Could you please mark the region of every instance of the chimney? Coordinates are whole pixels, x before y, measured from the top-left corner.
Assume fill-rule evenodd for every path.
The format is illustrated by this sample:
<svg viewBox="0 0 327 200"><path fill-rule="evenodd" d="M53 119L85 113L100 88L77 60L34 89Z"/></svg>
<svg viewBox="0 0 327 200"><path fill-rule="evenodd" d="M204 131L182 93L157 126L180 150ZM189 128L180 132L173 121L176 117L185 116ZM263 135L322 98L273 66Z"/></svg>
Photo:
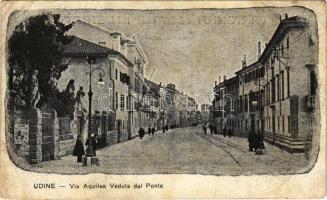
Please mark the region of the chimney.
<svg viewBox="0 0 327 200"><path fill-rule="evenodd" d="M285 13L285 19L288 19L288 15L289 14Z"/></svg>
<svg viewBox="0 0 327 200"><path fill-rule="evenodd" d="M258 58L260 58L261 54L261 42L258 42Z"/></svg>
<svg viewBox="0 0 327 200"><path fill-rule="evenodd" d="M159 86L162 86L162 83L160 81Z"/></svg>
<svg viewBox="0 0 327 200"><path fill-rule="evenodd" d="M282 16L280 14L279 17L280 21L282 21Z"/></svg>
<svg viewBox="0 0 327 200"><path fill-rule="evenodd" d="M217 81L215 81L215 87L217 85Z"/></svg>
<svg viewBox="0 0 327 200"><path fill-rule="evenodd" d="M265 43L265 49L268 45L268 43Z"/></svg>
<svg viewBox="0 0 327 200"><path fill-rule="evenodd" d="M226 76L224 75L223 79L224 77L224 81L226 81Z"/></svg>
<svg viewBox="0 0 327 200"><path fill-rule="evenodd" d="M242 62L242 68L245 68L246 66L246 54L244 54L244 58Z"/></svg>
<svg viewBox="0 0 327 200"><path fill-rule="evenodd" d="M221 82L221 76L219 76L219 85Z"/></svg>

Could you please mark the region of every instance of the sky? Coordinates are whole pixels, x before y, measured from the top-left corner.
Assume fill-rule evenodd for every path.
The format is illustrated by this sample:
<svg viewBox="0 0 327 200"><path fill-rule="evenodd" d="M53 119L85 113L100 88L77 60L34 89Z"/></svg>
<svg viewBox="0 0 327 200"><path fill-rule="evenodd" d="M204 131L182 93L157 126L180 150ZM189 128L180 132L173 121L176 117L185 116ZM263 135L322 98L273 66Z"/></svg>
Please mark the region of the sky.
<svg viewBox="0 0 327 200"><path fill-rule="evenodd" d="M145 71L145 76L153 81L157 83L161 82L165 85L172 83L176 84L176 88L192 97L195 97L199 105L208 101L211 97L213 87L219 76L223 77L225 74L228 78L232 77L237 70L241 69L241 61L246 53L246 57L247 65L255 62L258 56L257 51L257 43L268 43L280 21L280 14L283 19L286 12L289 17L297 15L307 18L316 27L314 14L305 8L295 7L289 7L287 8L258 8L236 9L202 9L180 10L51 10L51 12L62 14L62 18L65 22L69 22L81 19L113 31L118 31L129 37L135 36L143 49L147 57L148 61ZM16 14L14 17L18 21L37 12L45 12L44 10L31 12L27 11Z"/></svg>

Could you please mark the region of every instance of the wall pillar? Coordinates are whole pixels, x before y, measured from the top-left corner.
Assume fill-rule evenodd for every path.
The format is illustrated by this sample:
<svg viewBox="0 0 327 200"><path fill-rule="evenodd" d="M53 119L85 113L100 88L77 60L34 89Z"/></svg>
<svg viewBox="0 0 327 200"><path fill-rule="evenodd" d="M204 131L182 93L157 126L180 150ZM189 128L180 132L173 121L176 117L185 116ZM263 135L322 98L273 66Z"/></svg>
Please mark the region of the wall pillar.
<svg viewBox="0 0 327 200"><path fill-rule="evenodd" d="M39 109L33 109L30 111L29 130L29 162L32 164L37 164L41 162L42 162L42 114Z"/></svg>
<svg viewBox="0 0 327 200"><path fill-rule="evenodd" d="M52 127L53 137L54 153L54 159L60 159L59 152L59 120L57 116L57 114L55 110L53 110L51 111L52 123Z"/></svg>

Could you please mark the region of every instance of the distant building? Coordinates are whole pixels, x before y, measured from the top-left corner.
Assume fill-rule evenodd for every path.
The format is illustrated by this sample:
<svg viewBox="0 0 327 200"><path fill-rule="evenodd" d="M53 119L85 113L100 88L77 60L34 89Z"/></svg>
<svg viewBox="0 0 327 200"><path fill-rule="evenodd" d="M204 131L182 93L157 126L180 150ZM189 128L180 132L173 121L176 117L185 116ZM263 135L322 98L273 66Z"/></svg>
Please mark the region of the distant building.
<svg viewBox="0 0 327 200"><path fill-rule="evenodd" d="M201 107L201 122L209 122L210 120L210 112L212 108L212 105L208 104L202 104Z"/></svg>

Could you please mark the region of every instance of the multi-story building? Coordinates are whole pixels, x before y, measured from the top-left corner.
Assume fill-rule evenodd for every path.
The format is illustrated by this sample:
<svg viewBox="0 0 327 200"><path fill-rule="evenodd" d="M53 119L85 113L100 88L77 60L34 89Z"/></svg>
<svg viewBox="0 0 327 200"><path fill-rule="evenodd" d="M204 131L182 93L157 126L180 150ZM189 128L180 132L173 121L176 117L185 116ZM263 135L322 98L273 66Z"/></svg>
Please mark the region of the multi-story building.
<svg viewBox="0 0 327 200"><path fill-rule="evenodd" d="M237 123L238 97L239 92L238 81L238 77L236 76L226 80L226 76L224 76L223 82L219 82L219 83L215 85L214 90L215 97L213 101L213 107L212 109L214 118L210 120L212 125L216 128L219 133L222 133L224 128L231 129L234 134L239 135L239 131L237 129Z"/></svg>
<svg viewBox="0 0 327 200"><path fill-rule="evenodd" d="M157 130L163 128L161 127L160 114L160 86L157 84L147 79L145 79L146 85L147 83L148 88L146 96L146 111L148 112L149 116L149 125L150 127L154 127Z"/></svg>
<svg viewBox="0 0 327 200"><path fill-rule="evenodd" d="M123 130L128 132L128 138L131 138L138 134L138 130L141 126L147 115L142 108L141 104L146 93L145 88L146 90L144 79L144 71L147 59L143 50L135 38L128 38L121 33L116 31L112 31L81 20L77 20L69 31L69 34L75 35L83 39L99 45L113 50L119 53L118 55L124 59L115 59L115 55L110 59L111 75L113 78L113 97L112 101L116 119L116 129Z"/></svg>
<svg viewBox="0 0 327 200"><path fill-rule="evenodd" d="M195 100L182 92L181 92L177 90L175 85L170 83L171 84L167 84L166 89L166 94L165 98L167 115L167 120L168 126L172 128L179 127L184 127L189 126L195 123L198 123L198 115L197 117L198 106Z"/></svg>
<svg viewBox="0 0 327 200"><path fill-rule="evenodd" d="M310 143L314 133L317 133L316 126L319 110L318 104L317 81L316 77L318 48L313 22L297 16L288 18L285 14L285 18L281 21L269 42L265 44L263 52L261 54L261 42L258 43L258 60L252 64L246 65L245 58L240 70L236 72L238 89L234 89L233 96L238 96L236 110L236 121L230 123L236 127L235 132L239 132L239 135L245 136L251 131L257 134L264 134L265 140L283 148L291 152L301 152L305 150L305 144ZM228 117L220 110L225 104L225 92L229 80L225 80L214 87L215 96L213 103L213 109L220 108L219 111L214 112L214 117L220 126L225 123L224 119ZM233 84L232 88L237 86Z"/></svg>
<svg viewBox="0 0 327 200"><path fill-rule="evenodd" d="M317 81L316 77L318 58L318 48L316 32L314 29L313 22L297 16L289 18L285 14L285 18L281 21L258 61L265 71L261 85L262 87L259 102L262 108L262 114L261 127L264 132L266 140L284 148L292 152L300 151L304 151L304 143L311 141L313 134L318 132L315 130L318 110Z"/></svg>

